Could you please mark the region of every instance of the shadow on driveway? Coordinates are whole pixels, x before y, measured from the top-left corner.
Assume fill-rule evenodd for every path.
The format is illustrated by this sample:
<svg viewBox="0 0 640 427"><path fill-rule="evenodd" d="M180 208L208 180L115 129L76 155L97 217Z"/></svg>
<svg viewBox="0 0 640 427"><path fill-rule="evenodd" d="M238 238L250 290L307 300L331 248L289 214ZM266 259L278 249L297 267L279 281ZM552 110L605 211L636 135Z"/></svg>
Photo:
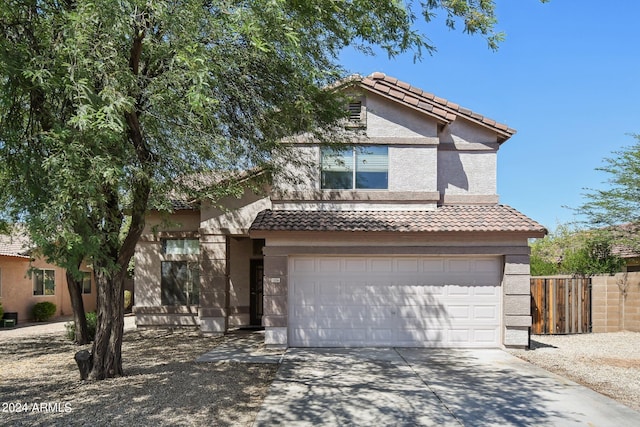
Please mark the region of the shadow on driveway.
<svg viewBox="0 0 640 427"><path fill-rule="evenodd" d="M314 425L441 426L573 425L615 426L638 425L640 414L610 399L577 384L520 360L500 350L402 349L381 348L377 349L289 349L257 417L255 426L285 425L308 426Z"/></svg>

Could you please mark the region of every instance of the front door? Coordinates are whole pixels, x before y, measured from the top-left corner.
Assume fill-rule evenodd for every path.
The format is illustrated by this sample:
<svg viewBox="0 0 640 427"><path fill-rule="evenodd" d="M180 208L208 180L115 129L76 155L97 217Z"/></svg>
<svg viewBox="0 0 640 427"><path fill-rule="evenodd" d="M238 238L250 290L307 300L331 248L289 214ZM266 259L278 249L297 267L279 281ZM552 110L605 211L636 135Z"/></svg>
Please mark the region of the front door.
<svg viewBox="0 0 640 427"><path fill-rule="evenodd" d="M263 311L263 284L264 264L262 259L250 260L250 268L251 272L250 281L250 322L252 326L261 326L261 322Z"/></svg>

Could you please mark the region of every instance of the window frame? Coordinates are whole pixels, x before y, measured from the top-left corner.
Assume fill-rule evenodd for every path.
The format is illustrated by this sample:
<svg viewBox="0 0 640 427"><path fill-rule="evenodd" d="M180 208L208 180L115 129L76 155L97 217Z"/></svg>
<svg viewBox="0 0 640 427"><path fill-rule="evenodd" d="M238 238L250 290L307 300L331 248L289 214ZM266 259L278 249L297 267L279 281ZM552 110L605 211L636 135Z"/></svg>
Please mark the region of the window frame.
<svg viewBox="0 0 640 427"><path fill-rule="evenodd" d="M56 273L54 269L39 268L33 270L32 274L33 296L36 297L50 297L56 295L56 282L55 273ZM52 272L52 293L47 293L47 285L45 281L45 276L46 272ZM38 274L42 274L42 293L37 293L36 284Z"/></svg>
<svg viewBox="0 0 640 427"><path fill-rule="evenodd" d="M389 188L389 145L355 145L341 150L330 147L320 147L320 190L344 190L367 191L374 190L387 191ZM386 169L383 173L385 177L385 186L363 187L359 186L363 178L358 176L365 173L360 166L360 159L368 155L381 155L379 154L367 154L366 150L378 151L381 147L385 151L384 155L386 160L384 165ZM344 186L330 186L324 183L328 180L324 173L333 172L341 172L325 170L325 166L329 166L324 159L330 159L334 163L343 162L346 170L343 172L350 172L350 187ZM350 165L343 160L348 158Z"/></svg>
<svg viewBox="0 0 640 427"><path fill-rule="evenodd" d="M200 242L198 238L162 238L162 255L176 255L180 256L189 255L200 255ZM194 248L188 245L188 242L197 242L197 246L194 251ZM183 246L179 247L176 245L170 245L169 242L181 242ZM172 249L168 251L168 246L172 246Z"/></svg>
<svg viewBox="0 0 640 427"><path fill-rule="evenodd" d="M199 306L200 300L201 283L200 276L200 267L198 262L183 260L161 260L160 282L161 306ZM185 282L184 284L176 283L178 278L177 274L171 278L174 282L173 287L178 289L168 289L169 284L165 280L165 265L178 265L183 263L188 276L187 280L191 279L189 287L189 282ZM182 301L176 292L172 296L174 302L170 302L165 289L171 291L178 290L186 298ZM192 276L195 271L197 276Z"/></svg>
<svg viewBox="0 0 640 427"><path fill-rule="evenodd" d="M82 271L83 274L82 285L81 293L84 295L88 295L92 293L92 272ZM88 292L86 292L85 284L86 282L85 281L88 277Z"/></svg>

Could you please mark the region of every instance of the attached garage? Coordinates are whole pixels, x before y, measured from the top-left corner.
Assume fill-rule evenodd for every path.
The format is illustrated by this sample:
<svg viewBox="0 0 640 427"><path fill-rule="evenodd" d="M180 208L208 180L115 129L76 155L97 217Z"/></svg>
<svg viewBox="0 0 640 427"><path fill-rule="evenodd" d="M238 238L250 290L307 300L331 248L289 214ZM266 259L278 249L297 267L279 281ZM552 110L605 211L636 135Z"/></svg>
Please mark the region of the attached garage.
<svg viewBox="0 0 640 427"><path fill-rule="evenodd" d="M502 257L454 256L450 257L420 256L291 256L289 260L289 345L295 347L339 347L392 346L423 347L499 347L502 341L501 330L501 297Z"/></svg>

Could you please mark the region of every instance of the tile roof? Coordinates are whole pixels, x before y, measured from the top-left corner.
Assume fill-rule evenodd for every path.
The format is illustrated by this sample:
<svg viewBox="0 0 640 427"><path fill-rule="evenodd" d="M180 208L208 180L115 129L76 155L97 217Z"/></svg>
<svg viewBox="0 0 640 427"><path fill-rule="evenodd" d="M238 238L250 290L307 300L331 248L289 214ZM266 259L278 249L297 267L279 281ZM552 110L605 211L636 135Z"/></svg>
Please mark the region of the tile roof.
<svg viewBox="0 0 640 427"><path fill-rule="evenodd" d="M331 231L354 232L516 232L526 233L533 237L542 237L547 231L543 226L507 205L447 205L432 211L313 211L291 210L266 210L259 213L251 226L251 231Z"/></svg>
<svg viewBox="0 0 640 427"><path fill-rule="evenodd" d="M29 254L31 250L31 243L26 235L20 232L15 232L11 235L6 235L0 234L0 256L9 256L21 258L30 258Z"/></svg>
<svg viewBox="0 0 640 427"><path fill-rule="evenodd" d="M370 75L359 79L360 86L379 95L402 103L409 107L423 112L445 123L450 123L459 116L492 130L500 136L500 142L504 142L516 133L516 130L509 127L445 99L428 92L380 72L375 72ZM350 84L358 81L352 77L346 79L343 83Z"/></svg>

